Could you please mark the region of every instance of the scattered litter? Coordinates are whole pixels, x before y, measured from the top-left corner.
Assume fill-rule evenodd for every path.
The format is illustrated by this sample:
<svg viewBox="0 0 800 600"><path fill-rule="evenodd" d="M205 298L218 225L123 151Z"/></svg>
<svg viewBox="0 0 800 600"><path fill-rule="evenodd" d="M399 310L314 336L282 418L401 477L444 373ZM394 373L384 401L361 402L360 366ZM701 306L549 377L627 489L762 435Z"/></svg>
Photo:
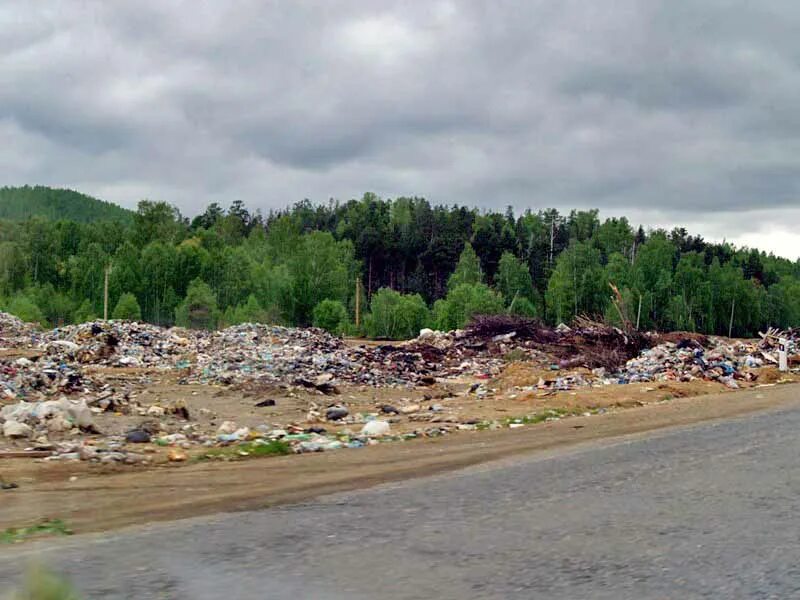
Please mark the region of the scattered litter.
<svg viewBox="0 0 800 600"><path fill-rule="evenodd" d="M388 435L390 432L390 425L387 421L377 420L372 420L365 424L361 431L362 435L373 437L378 437Z"/></svg>

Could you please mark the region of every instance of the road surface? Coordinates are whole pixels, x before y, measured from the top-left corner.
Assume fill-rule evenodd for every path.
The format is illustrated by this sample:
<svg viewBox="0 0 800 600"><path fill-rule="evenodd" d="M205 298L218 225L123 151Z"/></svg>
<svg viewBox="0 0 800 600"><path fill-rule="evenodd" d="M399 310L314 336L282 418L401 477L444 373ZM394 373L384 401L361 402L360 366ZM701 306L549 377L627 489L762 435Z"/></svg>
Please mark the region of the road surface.
<svg viewBox="0 0 800 600"><path fill-rule="evenodd" d="M448 474L331 496L305 504L188 520L94 536L78 536L40 545L0 550L0 582L16 582L25 565L36 559L69 576L87 598L252 599L501 599L800 598L800 409L786 408L737 418L514 459Z"/></svg>

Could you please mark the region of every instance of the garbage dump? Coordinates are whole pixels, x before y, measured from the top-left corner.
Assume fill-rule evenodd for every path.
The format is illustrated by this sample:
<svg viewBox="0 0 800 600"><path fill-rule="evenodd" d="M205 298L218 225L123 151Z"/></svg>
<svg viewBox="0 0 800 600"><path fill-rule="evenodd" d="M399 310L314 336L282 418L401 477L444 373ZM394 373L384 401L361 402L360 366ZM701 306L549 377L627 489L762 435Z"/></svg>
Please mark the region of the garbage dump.
<svg viewBox="0 0 800 600"><path fill-rule="evenodd" d="M0 441L47 456L47 460L76 460L135 464L148 462L157 447L169 448L168 459L177 463L188 459L187 450L237 448L246 454L271 443L296 454L359 447L387 441L436 436L458 430L479 428L483 422L476 418L456 418L440 400L455 397L491 402L495 396L492 381L513 361L541 374L533 388L550 393L609 385L656 381L714 381L733 389L758 380L760 366L775 364L778 339L789 340L790 352L798 365L799 332L770 330L757 341L735 341L686 333L652 334L626 331L584 319L552 329L533 319L506 316L478 317L464 330L448 332L422 330L417 338L399 344L353 345L320 329L244 324L217 331L198 331L121 321L93 322L45 331L0 312L0 405ZM232 390L239 399L277 389L288 398L304 398L301 412L276 423L266 418L257 424L218 418L212 408L197 409L172 387L166 398L147 395L154 382L165 378L187 389ZM347 391L355 386L375 390L395 390L399 396L392 404L376 400L371 407L356 409ZM250 410L275 408L276 399L257 397ZM467 388L454 393L448 382L459 382ZM407 396L414 390L422 399Z"/></svg>

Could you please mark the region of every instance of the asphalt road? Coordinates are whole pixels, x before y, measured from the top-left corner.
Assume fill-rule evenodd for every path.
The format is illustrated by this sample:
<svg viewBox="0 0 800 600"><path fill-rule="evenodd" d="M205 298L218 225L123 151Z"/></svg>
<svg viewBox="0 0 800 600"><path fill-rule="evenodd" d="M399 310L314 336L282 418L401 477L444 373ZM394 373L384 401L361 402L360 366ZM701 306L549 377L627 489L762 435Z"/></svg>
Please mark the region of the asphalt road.
<svg viewBox="0 0 800 600"><path fill-rule="evenodd" d="M101 536L80 536L44 546L0 550L0 582L16 582L25 565L36 559L69 576L87 598L251 599L501 599L800 598L800 409L763 413L624 440L497 463L440 476L329 497L306 504L171 523Z"/></svg>

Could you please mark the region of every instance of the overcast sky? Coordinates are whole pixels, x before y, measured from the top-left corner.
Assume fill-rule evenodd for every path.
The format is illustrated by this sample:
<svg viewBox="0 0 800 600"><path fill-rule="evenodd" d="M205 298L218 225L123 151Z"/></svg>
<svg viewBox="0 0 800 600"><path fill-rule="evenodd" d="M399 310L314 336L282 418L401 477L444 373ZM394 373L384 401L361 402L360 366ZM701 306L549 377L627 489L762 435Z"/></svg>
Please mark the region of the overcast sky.
<svg viewBox="0 0 800 600"><path fill-rule="evenodd" d="M371 190L383 196L422 195L434 203L459 203L486 208L599 207L603 216L625 215L647 226L682 225L709 238L761 247L792 258L800 257L800 3L793 1L712 0L518 1L240 1L5 1L0 4L0 185L41 184L71 187L132 208L140 198L167 200L192 216L213 200L227 207L234 198L266 211L302 199L352 198Z"/></svg>

